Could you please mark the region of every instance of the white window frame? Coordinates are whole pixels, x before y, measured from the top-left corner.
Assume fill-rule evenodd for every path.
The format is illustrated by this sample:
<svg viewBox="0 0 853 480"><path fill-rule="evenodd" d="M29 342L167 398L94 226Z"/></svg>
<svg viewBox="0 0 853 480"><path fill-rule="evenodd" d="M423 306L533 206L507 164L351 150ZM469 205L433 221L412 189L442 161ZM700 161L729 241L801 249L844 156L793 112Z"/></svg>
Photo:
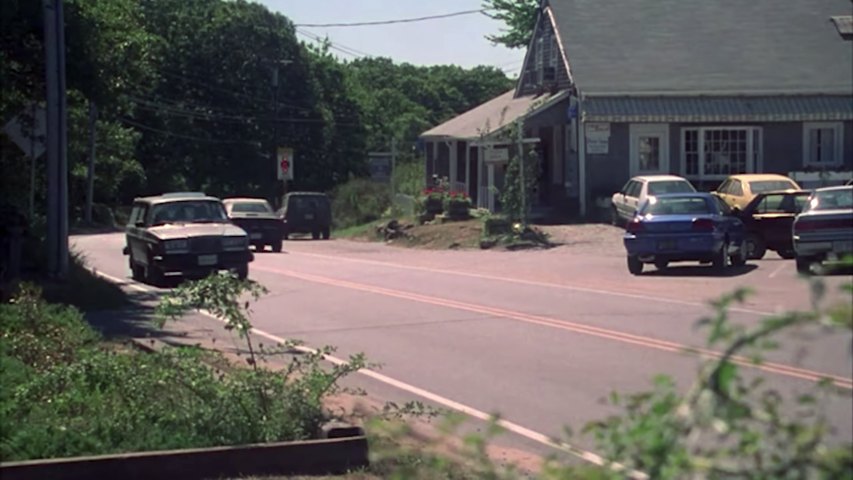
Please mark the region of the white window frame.
<svg viewBox="0 0 853 480"><path fill-rule="evenodd" d="M837 167L843 164L843 134L844 130L842 122L803 122L803 167ZM810 156L811 153L810 136L811 131L816 129L830 129L834 130L834 157L835 161L831 163L821 162L812 162Z"/></svg>
<svg viewBox="0 0 853 480"><path fill-rule="evenodd" d="M630 124L629 129L629 143L630 172L631 176L657 174L666 174L670 172L669 137L669 124L665 123L656 123L652 124ZM660 163L658 170L652 171L639 171L639 149L638 141L640 136L658 136L661 140L659 146Z"/></svg>
<svg viewBox="0 0 853 480"><path fill-rule="evenodd" d="M760 172L763 168L763 127L740 125L731 125L729 126L697 126L681 127L679 134L680 160L680 173L682 177L693 180L724 180L735 173L727 174L704 174L704 135L706 131L741 130L747 131L747 153L756 155L753 159L751 154L747 156L746 173L753 173ZM688 131L697 131L698 174L687 174L685 133ZM756 133L758 145L755 145Z"/></svg>

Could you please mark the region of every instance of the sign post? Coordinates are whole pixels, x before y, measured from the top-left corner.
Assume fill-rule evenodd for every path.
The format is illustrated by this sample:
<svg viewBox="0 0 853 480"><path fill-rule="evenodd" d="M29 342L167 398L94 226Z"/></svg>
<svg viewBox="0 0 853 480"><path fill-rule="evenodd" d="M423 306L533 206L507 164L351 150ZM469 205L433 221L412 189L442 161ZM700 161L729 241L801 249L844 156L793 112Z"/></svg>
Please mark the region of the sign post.
<svg viewBox="0 0 853 480"><path fill-rule="evenodd" d="M283 188L282 201L288 190L288 181L293 180L294 176L294 157L292 148L282 147L278 147L276 157L277 178L283 181Z"/></svg>

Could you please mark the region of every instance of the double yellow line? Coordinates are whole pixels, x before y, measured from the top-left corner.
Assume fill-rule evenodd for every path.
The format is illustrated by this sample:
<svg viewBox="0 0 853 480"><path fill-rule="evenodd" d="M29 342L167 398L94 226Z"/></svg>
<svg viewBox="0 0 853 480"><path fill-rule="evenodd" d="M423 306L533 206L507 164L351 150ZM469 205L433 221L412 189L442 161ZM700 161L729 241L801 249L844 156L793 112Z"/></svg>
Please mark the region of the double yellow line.
<svg viewBox="0 0 853 480"><path fill-rule="evenodd" d="M436 297L310 274L256 265L252 269L282 275L310 282L396 298L432 305L513 320L592 336L672 353L687 353L710 359L718 359L722 357L722 353L716 351L629 333L572 322L548 317ZM838 387L846 389L853 389L853 381L849 378L834 375L772 362L756 363L749 359L741 356L735 356L730 359L735 364L789 377L811 381L830 380Z"/></svg>

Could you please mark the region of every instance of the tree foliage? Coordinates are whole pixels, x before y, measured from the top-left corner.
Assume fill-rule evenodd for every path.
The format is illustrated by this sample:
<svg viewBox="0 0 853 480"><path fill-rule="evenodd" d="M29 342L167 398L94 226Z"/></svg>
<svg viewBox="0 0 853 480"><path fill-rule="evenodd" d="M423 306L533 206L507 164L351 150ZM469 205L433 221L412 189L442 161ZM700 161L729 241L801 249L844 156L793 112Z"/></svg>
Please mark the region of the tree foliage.
<svg viewBox="0 0 853 480"><path fill-rule="evenodd" d="M242 0L65 0L66 19L70 194L73 209L78 211L84 200L88 152L88 107L93 102L98 106L95 202L126 205L134 196L195 188L218 196L251 195L277 199L282 187L276 176L274 156L277 145L295 149L293 188L329 191L352 178L367 175L367 151L387 151L395 138L402 161L416 158L418 134L507 90L512 82L494 67L422 66L395 63L388 58L365 58L346 62L330 54L330 45L310 46L298 41L291 20L260 5ZM44 103L44 57L42 4L36 1L7 0L0 7L0 120L4 123L33 103ZM0 174L3 178L2 201L25 207L29 189L29 160L1 134ZM43 159L37 163L37 203L43 206L45 187Z"/></svg>
<svg viewBox="0 0 853 480"><path fill-rule="evenodd" d="M484 0L483 7L487 16L502 22L507 26L498 34L485 37L495 44L500 44L510 48L527 48L533 35L539 9L540 0Z"/></svg>

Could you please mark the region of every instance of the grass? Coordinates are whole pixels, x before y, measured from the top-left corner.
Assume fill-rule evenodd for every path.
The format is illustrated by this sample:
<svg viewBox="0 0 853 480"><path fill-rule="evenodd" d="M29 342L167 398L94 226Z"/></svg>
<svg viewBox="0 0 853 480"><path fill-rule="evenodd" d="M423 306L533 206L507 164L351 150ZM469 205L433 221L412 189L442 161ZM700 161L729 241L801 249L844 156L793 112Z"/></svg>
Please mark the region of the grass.
<svg viewBox="0 0 853 480"><path fill-rule="evenodd" d="M334 230L331 235L335 238L352 239L366 239L375 237L373 230L377 224L382 223L379 219L378 221L370 222Z"/></svg>

